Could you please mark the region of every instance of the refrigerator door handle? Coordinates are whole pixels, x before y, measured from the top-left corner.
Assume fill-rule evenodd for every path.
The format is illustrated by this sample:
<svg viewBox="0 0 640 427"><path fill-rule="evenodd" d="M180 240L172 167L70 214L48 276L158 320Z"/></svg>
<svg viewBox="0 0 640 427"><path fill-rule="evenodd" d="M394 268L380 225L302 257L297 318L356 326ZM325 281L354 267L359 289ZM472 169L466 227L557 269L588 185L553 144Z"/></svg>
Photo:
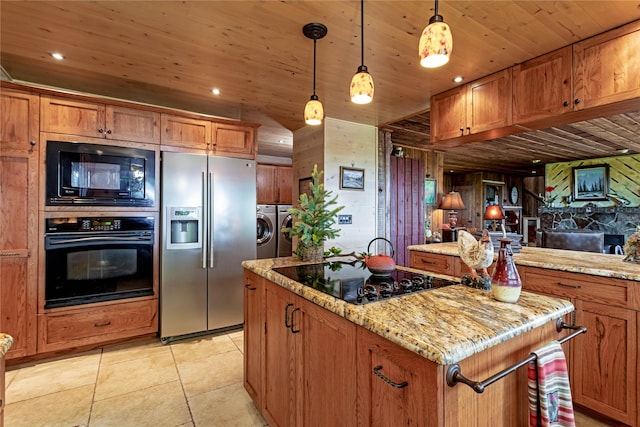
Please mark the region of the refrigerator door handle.
<svg viewBox="0 0 640 427"><path fill-rule="evenodd" d="M213 229L214 231L213 217L214 219L213 210L214 212L213 199L213 176L211 172L209 172L209 184L208 188L209 194L209 202L208 206L209 210L209 230L210 228L209 237L209 264L210 268L214 268L214 236Z"/></svg>
<svg viewBox="0 0 640 427"><path fill-rule="evenodd" d="M205 241L207 240L208 232L204 219L208 216L208 207L206 197L206 189L205 174L204 170L201 174L202 194L201 194L203 210L200 220L200 227L203 227L202 234L202 239L203 241L201 246L202 248L202 268L205 269L207 268L206 259L206 245Z"/></svg>

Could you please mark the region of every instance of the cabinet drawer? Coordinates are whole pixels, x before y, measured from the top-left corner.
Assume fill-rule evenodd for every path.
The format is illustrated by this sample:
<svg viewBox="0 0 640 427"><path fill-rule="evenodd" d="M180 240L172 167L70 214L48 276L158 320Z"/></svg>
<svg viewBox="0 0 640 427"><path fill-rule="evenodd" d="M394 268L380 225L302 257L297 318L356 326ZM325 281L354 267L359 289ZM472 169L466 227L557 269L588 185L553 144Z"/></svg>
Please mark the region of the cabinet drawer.
<svg viewBox="0 0 640 427"><path fill-rule="evenodd" d="M41 335L39 342L39 352L43 352L62 349L71 347L98 343L157 332L157 300L150 300L108 305L81 309L65 312L44 314L39 317L39 331Z"/></svg>
<svg viewBox="0 0 640 427"><path fill-rule="evenodd" d="M454 257L452 256L420 252L410 251L410 267L435 273L441 274L452 275L454 263L453 261Z"/></svg>
<svg viewBox="0 0 640 427"><path fill-rule="evenodd" d="M570 298L574 298L627 308L633 308L634 303L630 297L630 291L626 282L618 279L557 271L546 271L528 267L524 271L524 278L523 285L524 289Z"/></svg>

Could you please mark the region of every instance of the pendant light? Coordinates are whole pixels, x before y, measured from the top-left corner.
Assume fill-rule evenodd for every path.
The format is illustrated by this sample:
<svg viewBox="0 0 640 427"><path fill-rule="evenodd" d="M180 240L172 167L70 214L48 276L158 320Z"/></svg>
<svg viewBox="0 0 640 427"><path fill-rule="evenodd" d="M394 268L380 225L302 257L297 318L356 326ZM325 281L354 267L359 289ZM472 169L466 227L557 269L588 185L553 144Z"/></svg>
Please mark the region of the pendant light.
<svg viewBox="0 0 640 427"><path fill-rule="evenodd" d="M452 35L449 27L444 21L443 17L438 14L438 0L435 0L434 16L430 18L429 23L425 28L422 33L419 44L419 53L420 63L423 67L430 68L440 67L448 62L452 51L453 43Z"/></svg>
<svg viewBox="0 0 640 427"><path fill-rule="evenodd" d="M351 101L357 104L368 104L373 100L374 90L374 85L372 77L368 72L367 68L364 64L364 0L361 0L361 63L351 81L350 90Z"/></svg>
<svg viewBox="0 0 640 427"><path fill-rule="evenodd" d="M327 27L320 23L308 23L303 28L303 34L308 38L313 39L314 43L313 83L313 93L310 98L305 107L304 113L305 123L311 125L321 125L324 115L323 107L316 94L316 41L324 37L327 33Z"/></svg>

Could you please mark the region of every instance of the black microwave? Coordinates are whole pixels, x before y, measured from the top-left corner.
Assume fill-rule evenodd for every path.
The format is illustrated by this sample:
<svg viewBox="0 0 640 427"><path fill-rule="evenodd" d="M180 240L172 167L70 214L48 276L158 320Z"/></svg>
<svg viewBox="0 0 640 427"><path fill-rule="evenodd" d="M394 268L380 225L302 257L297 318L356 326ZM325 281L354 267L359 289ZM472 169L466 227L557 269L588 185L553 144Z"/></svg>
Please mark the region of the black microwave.
<svg viewBox="0 0 640 427"><path fill-rule="evenodd" d="M136 148L73 142L47 141L46 156L46 204L50 206L69 205L125 206L151 207L155 205L155 151Z"/></svg>

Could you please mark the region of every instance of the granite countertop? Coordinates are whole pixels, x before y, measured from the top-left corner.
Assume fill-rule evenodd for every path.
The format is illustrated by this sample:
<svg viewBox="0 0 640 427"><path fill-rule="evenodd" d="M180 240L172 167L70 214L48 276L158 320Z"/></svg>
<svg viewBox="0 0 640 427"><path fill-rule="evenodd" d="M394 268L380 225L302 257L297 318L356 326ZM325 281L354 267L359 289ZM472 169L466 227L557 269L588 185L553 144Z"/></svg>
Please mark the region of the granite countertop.
<svg viewBox="0 0 640 427"><path fill-rule="evenodd" d="M0 333L0 357L4 357L4 356L9 350L13 343L13 338L9 335L2 333Z"/></svg>
<svg viewBox="0 0 640 427"><path fill-rule="evenodd" d="M455 285L362 305L354 305L328 295L274 272L271 268L303 264L292 257L243 261L243 267L335 313L340 316L430 360L441 365L453 364L571 312L575 308L569 301L523 292L516 304L505 303L494 300L490 291L484 291L460 285Z"/></svg>
<svg viewBox="0 0 640 427"><path fill-rule="evenodd" d="M521 252L513 254L514 264L569 272L616 278L640 282L640 263L623 262L624 255L601 254L597 253L533 247L522 247ZM443 243L408 246L409 250L438 254L455 256L459 255L458 247L456 242Z"/></svg>

